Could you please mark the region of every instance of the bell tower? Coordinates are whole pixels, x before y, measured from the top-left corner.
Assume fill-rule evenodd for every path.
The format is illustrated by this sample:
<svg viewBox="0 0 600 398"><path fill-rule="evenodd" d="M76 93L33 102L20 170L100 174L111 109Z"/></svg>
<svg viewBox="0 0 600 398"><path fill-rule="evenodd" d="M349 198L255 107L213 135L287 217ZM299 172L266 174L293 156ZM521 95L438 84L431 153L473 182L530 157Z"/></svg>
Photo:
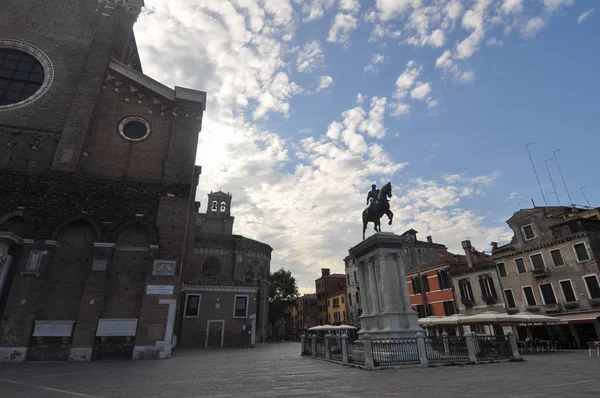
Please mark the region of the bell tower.
<svg viewBox="0 0 600 398"><path fill-rule="evenodd" d="M211 191L208 195L208 200L206 208L206 214L198 214L198 227L200 228L198 232L207 233L213 233L231 235L233 226L234 217L231 216L231 202L232 198L231 194L220 191L214 192Z"/></svg>

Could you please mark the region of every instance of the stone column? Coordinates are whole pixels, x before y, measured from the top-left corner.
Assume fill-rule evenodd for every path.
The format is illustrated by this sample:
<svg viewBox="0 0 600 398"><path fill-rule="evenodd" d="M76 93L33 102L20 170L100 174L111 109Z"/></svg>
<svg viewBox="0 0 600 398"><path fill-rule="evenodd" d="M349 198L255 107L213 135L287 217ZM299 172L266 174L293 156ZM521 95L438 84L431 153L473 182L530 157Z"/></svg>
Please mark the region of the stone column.
<svg viewBox="0 0 600 398"><path fill-rule="evenodd" d="M364 344L365 360L365 367L370 370L375 368L374 367L374 363L371 336L368 334L364 334L363 337Z"/></svg>
<svg viewBox="0 0 600 398"><path fill-rule="evenodd" d="M417 347L419 355L420 363L424 366L428 366L428 361L426 349L425 340L423 333L420 332L416 334Z"/></svg>
<svg viewBox="0 0 600 398"><path fill-rule="evenodd" d="M305 344L305 336L303 333L301 336L301 356L305 355L304 354Z"/></svg>
<svg viewBox="0 0 600 398"><path fill-rule="evenodd" d="M383 251L378 254L378 257L383 289L379 292L382 299L383 311L385 313L395 312L395 308L396 296L395 291L397 288L398 282L392 268L388 262L389 257L387 252Z"/></svg>
<svg viewBox="0 0 600 398"><path fill-rule="evenodd" d="M344 334L344 335L341 336L342 348L343 365L344 364L348 364L349 362L348 343L348 336Z"/></svg>
<svg viewBox="0 0 600 398"><path fill-rule="evenodd" d="M380 300L380 293L377 282L376 271L376 266L375 262L373 257L373 259L369 259L367 265L369 277L369 295L372 301L372 310L371 315L379 315L381 311Z"/></svg>
<svg viewBox="0 0 600 398"><path fill-rule="evenodd" d="M477 362L475 346L474 342L474 338L475 334L472 332L468 332L464 334L466 345L470 363L475 363Z"/></svg>
<svg viewBox="0 0 600 398"><path fill-rule="evenodd" d="M331 342L330 340L332 336L330 334L326 334L325 337L325 359L327 360L331 360L330 350L331 346Z"/></svg>
<svg viewBox="0 0 600 398"><path fill-rule="evenodd" d="M512 352L513 357L516 361L521 359L521 355L519 351L515 335L511 330L507 334L508 339L510 348Z"/></svg>
<svg viewBox="0 0 600 398"><path fill-rule="evenodd" d="M357 267L359 276L359 282L361 301L363 312L363 316L370 316L372 311L371 307L369 293L368 295L369 287L367 277L368 270L366 268L366 262L360 262Z"/></svg>
<svg viewBox="0 0 600 398"><path fill-rule="evenodd" d="M445 354L448 355L450 354L448 338L448 333L444 332L443 331L442 336L444 346Z"/></svg>
<svg viewBox="0 0 600 398"><path fill-rule="evenodd" d="M408 285L406 281L406 276L405 267L401 260L400 253L396 253L396 259L397 263L396 267L398 274L398 278L400 282L400 292L402 300L398 301L402 308L401 309L402 312L411 313L415 313L410 304L410 295L408 289Z"/></svg>
<svg viewBox="0 0 600 398"><path fill-rule="evenodd" d="M311 336L311 351L312 357L316 357L316 335L314 334L312 335Z"/></svg>

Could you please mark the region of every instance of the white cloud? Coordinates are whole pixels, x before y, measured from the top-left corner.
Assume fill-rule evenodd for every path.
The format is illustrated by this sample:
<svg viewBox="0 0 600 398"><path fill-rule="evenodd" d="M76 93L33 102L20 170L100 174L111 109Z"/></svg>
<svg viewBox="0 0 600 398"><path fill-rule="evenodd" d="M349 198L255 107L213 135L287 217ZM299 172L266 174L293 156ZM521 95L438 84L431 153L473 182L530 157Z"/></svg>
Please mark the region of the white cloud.
<svg viewBox="0 0 600 398"><path fill-rule="evenodd" d="M313 70L313 69L322 65L324 60L324 56L319 42L315 40L305 44L302 48L295 48L298 52L296 65L299 72L309 72Z"/></svg>
<svg viewBox="0 0 600 398"><path fill-rule="evenodd" d="M451 183L453 184L461 182L470 184L475 185L490 186L501 176L501 172L495 171L488 175L484 175L473 177L467 177L466 173L454 174L446 174L442 177L447 183Z"/></svg>
<svg viewBox="0 0 600 398"><path fill-rule="evenodd" d="M394 94L394 98L403 99L409 92L409 91L414 85L420 72L421 68L420 66L417 66L415 61L411 59L407 64L405 71L397 78L396 83L396 90Z"/></svg>
<svg viewBox="0 0 600 398"><path fill-rule="evenodd" d="M364 102L364 96L360 93L358 93L356 99L356 101L358 105L362 105Z"/></svg>
<svg viewBox="0 0 600 398"><path fill-rule="evenodd" d="M310 1L304 0L295 0L295 3L301 6L301 11L305 16L303 20L305 22L313 21L319 19L324 16L324 11L331 8L335 2L335 0L314 0Z"/></svg>
<svg viewBox="0 0 600 398"><path fill-rule="evenodd" d="M511 200L517 197L518 193L516 192L511 192L510 194L509 192L508 199L510 199Z"/></svg>
<svg viewBox="0 0 600 398"><path fill-rule="evenodd" d="M581 14L579 16L577 19L577 23L580 24L582 24L590 15L594 10L594 8L592 8L585 11Z"/></svg>
<svg viewBox="0 0 600 398"><path fill-rule="evenodd" d="M549 12L553 12L557 10L559 8L563 6L569 6L573 4L573 0L543 0L544 6Z"/></svg>
<svg viewBox="0 0 600 398"><path fill-rule="evenodd" d="M526 39L530 39L534 38L541 29L547 25L543 18L538 16L530 19L521 27L521 33L522 37Z"/></svg>
<svg viewBox="0 0 600 398"><path fill-rule="evenodd" d="M329 31L327 40L328 42L339 43L343 44L347 46L351 32L358 27L358 19L350 14L338 13L335 17L333 24Z"/></svg>
<svg viewBox="0 0 600 398"><path fill-rule="evenodd" d="M505 14L517 14L522 12L523 10L522 0L504 0L503 4L502 5L502 12Z"/></svg>
<svg viewBox="0 0 600 398"><path fill-rule="evenodd" d="M325 75L327 76L321 76L319 82L316 92L319 92L324 89L332 85L333 83L333 79L331 76Z"/></svg>
<svg viewBox="0 0 600 398"><path fill-rule="evenodd" d="M405 116L409 114L411 109L410 105L402 102L396 102L398 103L394 103L390 106L392 110L392 115L396 117L401 117Z"/></svg>
<svg viewBox="0 0 600 398"><path fill-rule="evenodd" d="M372 58L368 65L365 66L363 70L364 73L369 73L374 74L376 75L379 71L379 65L383 63L385 60L385 56L381 54L377 53L375 53Z"/></svg>
<svg viewBox="0 0 600 398"><path fill-rule="evenodd" d="M459 77L459 80L466 83L474 81L475 77L475 72L472 70L468 70L462 72Z"/></svg>
<svg viewBox="0 0 600 398"><path fill-rule="evenodd" d="M415 85L415 88L411 91L410 95L412 99L421 100L428 98L430 93L431 93L431 87L430 83L424 83L420 82Z"/></svg>
<svg viewBox="0 0 600 398"><path fill-rule="evenodd" d="M503 40L496 39L495 37L491 37L491 38L485 41L486 45L492 47L499 47L497 48L503 47Z"/></svg>
<svg viewBox="0 0 600 398"><path fill-rule="evenodd" d="M444 8L444 12L445 12L447 18L451 21L455 21L459 18L462 13L463 7L460 1L461 0L450 0L452 1L448 2Z"/></svg>
<svg viewBox="0 0 600 398"><path fill-rule="evenodd" d="M360 1L358 0L339 0L339 9L344 11L353 12L358 12L360 8Z"/></svg>
<svg viewBox="0 0 600 398"><path fill-rule="evenodd" d="M438 101L436 100L430 99L427 101L427 105L429 109L433 109L437 108L438 104Z"/></svg>

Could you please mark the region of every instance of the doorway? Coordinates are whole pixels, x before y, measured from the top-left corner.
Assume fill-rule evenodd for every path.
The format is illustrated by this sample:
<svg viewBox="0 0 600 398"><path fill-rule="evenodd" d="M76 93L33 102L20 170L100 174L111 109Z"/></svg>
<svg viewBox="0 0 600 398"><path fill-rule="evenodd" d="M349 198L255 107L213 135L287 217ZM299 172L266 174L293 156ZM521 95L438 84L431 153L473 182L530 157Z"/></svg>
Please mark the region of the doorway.
<svg viewBox="0 0 600 398"><path fill-rule="evenodd" d="M207 325L205 343L205 347L223 347L224 331L224 320L207 320Z"/></svg>

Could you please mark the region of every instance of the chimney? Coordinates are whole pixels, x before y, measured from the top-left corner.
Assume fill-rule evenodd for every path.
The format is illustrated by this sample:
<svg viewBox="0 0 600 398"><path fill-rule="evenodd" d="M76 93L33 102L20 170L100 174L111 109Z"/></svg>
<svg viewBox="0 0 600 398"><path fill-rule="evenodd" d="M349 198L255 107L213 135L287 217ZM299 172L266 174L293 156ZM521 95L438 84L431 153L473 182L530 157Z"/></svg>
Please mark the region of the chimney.
<svg viewBox="0 0 600 398"><path fill-rule="evenodd" d="M322 267L321 272L322 277L325 277L330 275L330 269L328 268L323 268Z"/></svg>
<svg viewBox="0 0 600 398"><path fill-rule="evenodd" d="M431 236L427 236L426 238L428 243L433 243L432 238Z"/></svg>
<svg viewBox="0 0 600 398"><path fill-rule="evenodd" d="M461 242L464 250L467 261L468 267L471 268L473 267L473 257L471 241L470 240L466 240Z"/></svg>
<svg viewBox="0 0 600 398"><path fill-rule="evenodd" d="M491 242L492 251L494 251L498 249L498 242Z"/></svg>

